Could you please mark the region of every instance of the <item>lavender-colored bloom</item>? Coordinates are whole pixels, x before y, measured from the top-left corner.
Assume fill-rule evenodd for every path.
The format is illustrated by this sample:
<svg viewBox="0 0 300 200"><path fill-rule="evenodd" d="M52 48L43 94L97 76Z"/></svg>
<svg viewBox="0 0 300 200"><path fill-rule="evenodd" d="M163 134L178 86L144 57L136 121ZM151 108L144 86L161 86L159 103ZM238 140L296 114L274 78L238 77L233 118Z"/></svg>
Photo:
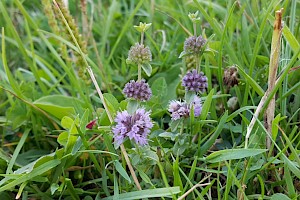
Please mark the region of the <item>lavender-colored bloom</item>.
<svg viewBox="0 0 300 200"><path fill-rule="evenodd" d="M193 100L190 104L188 104L184 101L185 102L176 101L174 100L170 101L168 110L171 114L172 121L173 120L177 120L181 118L188 118L190 115L192 107L194 110L194 116L196 117L200 116L202 110L202 106L201 101L199 97L195 96Z"/></svg>
<svg viewBox="0 0 300 200"><path fill-rule="evenodd" d="M150 62L152 59L152 55L149 47L148 46L146 47L142 44L136 43L135 45L130 48L126 62L132 64L142 64Z"/></svg>
<svg viewBox="0 0 300 200"><path fill-rule="evenodd" d="M187 38L184 43L184 51L188 53L192 53L197 54L201 53L201 50L202 52L204 45L205 47L206 40L201 36L195 37L197 36L191 36Z"/></svg>
<svg viewBox="0 0 300 200"><path fill-rule="evenodd" d="M190 71L183 77L182 82L182 86L184 86L187 91L191 91L200 92L198 91L204 92L208 86L207 79L203 72L198 73L197 70L193 69L195 70Z"/></svg>
<svg viewBox="0 0 300 200"><path fill-rule="evenodd" d="M137 144L141 145L145 145L148 144L147 137L147 136L150 132L150 130L153 126L150 116L150 112L146 112L144 108L140 108L136 110L136 112L132 115L130 115L126 110L121 112L118 112L116 117L115 119L116 125L112 130L114 134L114 136L115 142L117 146L121 145L124 141L127 136L130 140L134 140Z"/></svg>
<svg viewBox="0 0 300 200"><path fill-rule="evenodd" d="M202 106L201 99L197 96L195 96L193 101L191 103L191 108L193 105L194 112L194 116L196 117L200 116L202 110Z"/></svg>
<svg viewBox="0 0 300 200"><path fill-rule="evenodd" d="M172 113L171 114L172 120L177 120L183 117L187 118L189 116L190 110L185 102L182 102L173 100L173 101L170 102L168 111Z"/></svg>
<svg viewBox="0 0 300 200"><path fill-rule="evenodd" d="M152 92L148 84L144 79L140 81L136 81L132 80L126 84L123 90L123 92L127 98L133 98L136 100L145 101L149 100L152 94Z"/></svg>

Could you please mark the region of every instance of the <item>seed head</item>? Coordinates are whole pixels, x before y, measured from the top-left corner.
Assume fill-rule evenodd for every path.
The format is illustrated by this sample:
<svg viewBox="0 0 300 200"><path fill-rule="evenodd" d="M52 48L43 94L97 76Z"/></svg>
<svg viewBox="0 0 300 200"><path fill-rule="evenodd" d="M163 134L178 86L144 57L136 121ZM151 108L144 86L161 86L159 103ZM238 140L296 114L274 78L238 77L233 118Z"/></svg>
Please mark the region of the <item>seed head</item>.
<svg viewBox="0 0 300 200"><path fill-rule="evenodd" d="M145 48L143 44L136 43L133 47L132 45L129 51L128 56L128 57L126 61L129 64L140 64L149 63L152 59L152 55L149 47L148 46L146 47Z"/></svg>
<svg viewBox="0 0 300 200"><path fill-rule="evenodd" d="M153 124L150 117L150 112L146 112L144 108L138 108L135 113L131 115L126 111L118 112L116 117L115 119L116 125L112 130L114 134L114 139L117 146L121 145L124 141L127 136L130 140L133 140L138 144L143 146L144 145L148 144L147 137L147 136L150 132L150 130L153 126Z"/></svg>
<svg viewBox="0 0 300 200"><path fill-rule="evenodd" d="M126 98L132 98L136 100L144 101L148 101L152 95L151 89L150 88L148 84L143 78L141 81L136 81L132 80L126 84L123 90L124 95L125 93Z"/></svg>
<svg viewBox="0 0 300 200"><path fill-rule="evenodd" d="M197 70L193 69L195 70L190 71L183 77L182 82L182 86L184 86L187 91L191 91L200 92L198 91L204 92L208 86L207 79L203 72L198 73Z"/></svg>
<svg viewBox="0 0 300 200"><path fill-rule="evenodd" d="M238 69L234 66L229 66L231 67L227 67L224 71L223 81L226 86L229 87L229 88L235 86L233 85L238 85Z"/></svg>
<svg viewBox="0 0 300 200"><path fill-rule="evenodd" d="M184 43L184 51L187 53L198 54L202 52L203 51L203 47L204 47L206 43L206 39L205 39L201 36L195 37L197 36L191 36L187 38Z"/></svg>

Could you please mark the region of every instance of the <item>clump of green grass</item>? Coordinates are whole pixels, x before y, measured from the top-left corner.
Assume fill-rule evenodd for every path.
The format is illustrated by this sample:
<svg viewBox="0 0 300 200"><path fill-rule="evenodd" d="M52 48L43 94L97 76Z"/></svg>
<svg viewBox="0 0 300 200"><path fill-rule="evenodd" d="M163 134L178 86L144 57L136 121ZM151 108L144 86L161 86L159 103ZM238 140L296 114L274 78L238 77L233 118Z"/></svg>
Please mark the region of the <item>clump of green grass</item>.
<svg viewBox="0 0 300 200"><path fill-rule="evenodd" d="M14 1L0 1L1 48L0 77L0 131L1 135L0 162L0 196L6 199L16 198L29 199L141 199L149 198L176 199L299 199L300 168L299 151L299 79L300 39L299 6L296 1L253 1L249 2L221 1L128 1L87 1L69 2L69 8L63 8L62 1ZM151 111L152 128L147 138L148 145L141 146L129 140L124 140L119 150L115 144L113 129L117 124L113 120L122 111L127 110L132 116L138 107ZM123 88L128 81L142 78L148 83L153 94L148 101L126 99L123 94ZM202 92L186 92L181 80L190 69L202 71L207 78L207 89ZM130 47L137 42L149 47L153 58L146 64L127 65L126 60ZM281 41L276 47L281 52L276 59L271 48L275 13L283 7L282 16L283 23ZM185 39L193 35L203 37L207 43L199 53L183 52ZM168 107L172 99L183 106L189 114L182 114L178 121ZM235 84L228 86L223 82L226 69L234 69ZM278 73L272 76L278 81L268 86L269 65L278 63ZM271 110L274 116L265 129L264 114L270 102L276 102ZM141 35L132 27L142 21L153 25ZM194 102L195 95L201 98L201 115L198 111ZM87 83L91 81L90 74L95 76L94 82L99 89ZM270 141L268 146L266 138ZM252 118L256 123L251 123Z"/></svg>

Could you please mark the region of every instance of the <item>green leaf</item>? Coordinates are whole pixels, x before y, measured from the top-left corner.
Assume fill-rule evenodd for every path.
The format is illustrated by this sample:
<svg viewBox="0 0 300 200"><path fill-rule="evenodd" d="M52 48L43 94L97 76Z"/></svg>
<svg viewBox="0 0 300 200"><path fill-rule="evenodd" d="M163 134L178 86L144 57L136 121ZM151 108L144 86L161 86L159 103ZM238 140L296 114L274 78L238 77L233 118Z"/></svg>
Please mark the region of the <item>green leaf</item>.
<svg viewBox="0 0 300 200"><path fill-rule="evenodd" d="M177 135L177 134L170 132L162 132L164 133L160 133L159 136L160 137L169 138L173 141L174 141Z"/></svg>
<svg viewBox="0 0 300 200"><path fill-rule="evenodd" d="M202 157L207 150L212 146L220 134L223 128L228 116L228 112L227 110L221 118L215 132L212 135L199 149L200 150L199 153L199 157Z"/></svg>
<svg viewBox="0 0 300 200"><path fill-rule="evenodd" d="M157 96L161 97L166 95L167 91L167 86L166 79L164 77L160 77L156 79L151 86L152 94L153 96Z"/></svg>
<svg viewBox="0 0 300 200"><path fill-rule="evenodd" d="M181 58L187 56L192 54L189 52L182 51L179 56L178 58Z"/></svg>
<svg viewBox="0 0 300 200"><path fill-rule="evenodd" d="M146 74L146 75L150 77L152 72L152 67L150 63L144 63L141 65L143 70Z"/></svg>
<svg viewBox="0 0 300 200"><path fill-rule="evenodd" d="M283 154L280 156L282 160L283 160L288 167L290 171L294 173L294 175L298 177L300 180L300 171L296 164L290 160Z"/></svg>
<svg viewBox="0 0 300 200"><path fill-rule="evenodd" d="M179 186L181 191L183 190L183 186L179 172L179 156L177 156L175 162L173 162L173 174L174 178L173 185L175 186Z"/></svg>
<svg viewBox="0 0 300 200"><path fill-rule="evenodd" d="M77 137L77 139L73 147L71 154L74 155L79 151L83 144L81 137Z"/></svg>
<svg viewBox="0 0 300 200"><path fill-rule="evenodd" d="M184 119L179 119L174 121L173 119L170 123L170 127L172 132L175 132L177 129L179 125L182 121Z"/></svg>
<svg viewBox="0 0 300 200"><path fill-rule="evenodd" d="M186 91L185 94L185 99L188 105L189 104L194 100L194 99L196 95L196 92L190 91Z"/></svg>
<svg viewBox="0 0 300 200"><path fill-rule="evenodd" d="M86 153L84 152L89 153L93 153L98 154L99 153L106 154L110 154L115 156L119 156L116 154L108 151L96 150L81 150L78 152L82 153Z"/></svg>
<svg viewBox="0 0 300 200"><path fill-rule="evenodd" d="M213 163L220 162L228 160L240 159L248 157L257 155L267 151L267 149L225 149L227 150L223 150L217 151L213 153L206 157L206 161Z"/></svg>
<svg viewBox="0 0 300 200"><path fill-rule="evenodd" d="M84 135L86 131L86 125L88 124L89 110L90 109L86 109L82 117L81 118L79 126L80 128L80 130Z"/></svg>
<svg viewBox="0 0 300 200"><path fill-rule="evenodd" d="M74 125L74 120L71 118L67 116L64 116L61 120L61 126L66 129L70 130L70 132L74 133L78 133L75 125L75 128Z"/></svg>
<svg viewBox="0 0 300 200"><path fill-rule="evenodd" d="M75 98L61 95L52 95L50 96L45 96L33 102L34 105L49 113L55 117L59 119L61 119L65 116L71 116L75 115L75 108L81 109L83 106L83 102Z"/></svg>
<svg viewBox="0 0 300 200"><path fill-rule="evenodd" d="M274 194L273 194L270 200L290 200L290 198L284 194L278 193Z"/></svg>
<svg viewBox="0 0 300 200"><path fill-rule="evenodd" d="M244 77L253 88L258 95L262 96L266 93L265 92L252 77L247 74L247 72L245 72L243 68L237 65L236 66L238 69L240 74L244 76Z"/></svg>
<svg viewBox="0 0 300 200"><path fill-rule="evenodd" d="M285 25L283 28L282 33L283 31L283 35L288 42L294 52L295 53L296 53L300 46L299 42L298 41L295 37L291 32L289 28L287 28L289 27ZM298 59L300 59L300 54L298 54Z"/></svg>
<svg viewBox="0 0 300 200"><path fill-rule="evenodd" d="M131 180L126 171L122 166L120 162L116 160L115 159L114 164L116 169L122 177L126 179L130 184L131 182Z"/></svg>
<svg viewBox="0 0 300 200"><path fill-rule="evenodd" d="M145 172L138 168L137 169L138 171L140 176L145 183L151 184L151 180L147 175Z"/></svg>
<svg viewBox="0 0 300 200"><path fill-rule="evenodd" d="M12 169L19 154L28 136L30 131L30 129L26 129L19 142L18 143L18 144L9 163L7 167L6 173L12 173Z"/></svg>
<svg viewBox="0 0 300 200"><path fill-rule="evenodd" d="M273 140L276 140L278 132L278 126L279 122L281 119L281 114L278 114L274 119L272 122L272 136Z"/></svg>
<svg viewBox="0 0 300 200"><path fill-rule="evenodd" d="M112 116L113 115L114 115L119 108L119 103L117 99L111 94L107 93L104 93L103 95L106 103L108 107L108 109Z"/></svg>
<svg viewBox="0 0 300 200"><path fill-rule="evenodd" d="M65 146L66 146L68 139L68 135L69 135L67 131L64 131L60 133L57 139L57 141L60 145Z"/></svg>
<svg viewBox="0 0 300 200"><path fill-rule="evenodd" d="M15 80L13 75L7 63L6 55L5 38L5 34L4 27L2 27L2 61L5 72L10 85L14 91L19 97L23 97L23 95L20 89L19 85L16 80ZM1 1L0 4L0 10L2 10L2 12L1 12L6 20L8 22L12 25L8 27L11 27L15 34L16 32L14 28L13 30L13 28L12 21L11 21L7 12L2 3Z"/></svg>
<svg viewBox="0 0 300 200"><path fill-rule="evenodd" d="M52 196L55 192L59 187L60 186L56 183L52 183L50 188L51 194Z"/></svg>
<svg viewBox="0 0 300 200"><path fill-rule="evenodd" d="M15 101L9 109L8 107L6 114L8 122L9 120L12 124L12 128L15 129L19 127L24 124L28 119L28 115L27 117L28 111L25 105L18 101Z"/></svg>
<svg viewBox="0 0 300 200"><path fill-rule="evenodd" d="M72 199L76 200L80 200L80 198L75 190L75 189L71 180L72 179L66 178L65 177L65 181L68 191L69 189L69 194L71 195Z"/></svg>
<svg viewBox="0 0 300 200"><path fill-rule="evenodd" d="M214 92L214 90L213 88L207 96L205 101L202 106L202 110L200 116L200 120L204 120L206 119L209 112L210 107L212 104L212 100Z"/></svg>
<svg viewBox="0 0 300 200"><path fill-rule="evenodd" d="M294 181L292 177L289 169L285 163L284 170L284 179L286 183L286 187L288 192L289 197L295 197L296 195L295 187L294 185Z"/></svg>
<svg viewBox="0 0 300 200"><path fill-rule="evenodd" d="M142 199L149 198L155 198L171 196L179 193L180 192L180 188L178 187L167 187L169 188L165 188L151 189L138 191L123 193L124 194L119 194L119 199L126 200ZM113 197L107 197L103 199L101 200L112 200L115 198Z"/></svg>
<svg viewBox="0 0 300 200"><path fill-rule="evenodd" d="M237 110L228 116L227 121L228 122L235 118L237 116L244 111L252 109L256 109L258 107L256 106L246 106L244 107L243 107Z"/></svg>
<svg viewBox="0 0 300 200"><path fill-rule="evenodd" d="M29 181L33 178L38 176L44 173L60 164L60 160L54 159L56 160L52 160L41 165L34 169L29 173L25 174L19 178L10 182L7 184L1 187L0 188L0 192L11 189L12 188L24 182Z"/></svg>
<svg viewBox="0 0 300 200"><path fill-rule="evenodd" d="M132 115L137 109L139 104L138 101L131 99L128 101L127 108L128 113Z"/></svg>

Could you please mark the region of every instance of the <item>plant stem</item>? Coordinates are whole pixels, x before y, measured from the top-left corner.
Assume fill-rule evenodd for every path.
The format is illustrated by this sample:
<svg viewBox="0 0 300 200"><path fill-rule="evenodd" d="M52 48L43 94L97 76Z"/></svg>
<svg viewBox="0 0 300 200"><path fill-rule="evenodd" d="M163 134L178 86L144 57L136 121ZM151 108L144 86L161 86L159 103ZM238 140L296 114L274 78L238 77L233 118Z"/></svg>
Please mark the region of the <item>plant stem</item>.
<svg viewBox="0 0 300 200"><path fill-rule="evenodd" d="M144 32L142 30L141 35L141 40L140 44L142 45L144 41Z"/></svg>
<svg viewBox="0 0 300 200"><path fill-rule="evenodd" d="M101 93L101 89L100 89L98 84L96 80L92 70L90 66L88 66L87 69L88 72L96 89L105 109L108 117L111 123L113 122L113 119L111 114L106 103L102 92Z"/></svg>
<svg viewBox="0 0 300 200"><path fill-rule="evenodd" d="M142 190L138 180L135 174L134 170L132 166L129 158L125 148L123 144L121 144L120 147L125 159L128 167L130 171L134 181L138 189L138 190Z"/></svg>
<svg viewBox="0 0 300 200"><path fill-rule="evenodd" d="M141 64L138 64L138 81L141 81L141 75L142 73L141 68Z"/></svg>
<svg viewBox="0 0 300 200"><path fill-rule="evenodd" d="M275 12L274 32L273 30L271 49L270 62L269 69L268 86L268 90L271 91L274 89L276 78L277 71L279 63L280 48L282 31L282 15L283 9L281 9ZM266 110L265 117L265 126L267 130L270 135L272 134L272 122L274 118L275 110L275 95L270 101ZM268 150L271 146L271 142L270 137L266 137L266 146Z"/></svg>

